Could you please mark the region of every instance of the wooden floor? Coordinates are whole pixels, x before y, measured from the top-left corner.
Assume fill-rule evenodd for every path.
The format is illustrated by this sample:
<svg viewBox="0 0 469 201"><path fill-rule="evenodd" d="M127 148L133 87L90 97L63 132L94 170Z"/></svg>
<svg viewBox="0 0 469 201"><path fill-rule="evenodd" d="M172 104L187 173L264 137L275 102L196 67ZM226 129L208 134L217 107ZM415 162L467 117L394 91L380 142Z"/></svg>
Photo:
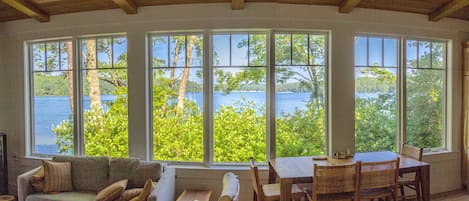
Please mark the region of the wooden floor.
<svg viewBox="0 0 469 201"><path fill-rule="evenodd" d="M438 196L438 197L430 200L435 201L469 201L469 193L465 193L461 191L462 192L457 192L449 194L450 195L442 196Z"/></svg>

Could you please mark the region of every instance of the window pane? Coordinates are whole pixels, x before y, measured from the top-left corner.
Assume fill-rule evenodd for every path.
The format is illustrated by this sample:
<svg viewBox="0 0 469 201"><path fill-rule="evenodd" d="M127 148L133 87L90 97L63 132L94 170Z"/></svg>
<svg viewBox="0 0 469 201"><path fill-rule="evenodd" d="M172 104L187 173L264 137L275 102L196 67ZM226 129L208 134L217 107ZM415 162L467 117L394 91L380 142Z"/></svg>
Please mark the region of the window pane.
<svg viewBox="0 0 469 201"><path fill-rule="evenodd" d="M325 65L326 55L326 48L324 48L324 45L328 45L326 43L326 36L324 35L310 35L310 49L309 51L310 55L309 57L310 61L310 65Z"/></svg>
<svg viewBox="0 0 469 201"><path fill-rule="evenodd" d="M98 68L112 68L111 62L113 61L112 48L112 39L110 38L99 38L101 39L97 39L97 43L98 59L97 57Z"/></svg>
<svg viewBox="0 0 469 201"><path fill-rule="evenodd" d="M444 57L446 53L445 43L437 42L433 42L432 45L432 68L445 68L445 66L446 66L444 62L445 62Z"/></svg>
<svg viewBox="0 0 469 201"><path fill-rule="evenodd" d="M275 34L275 64L278 65L291 65L292 63L291 56L292 52L291 41L291 34Z"/></svg>
<svg viewBox="0 0 469 201"><path fill-rule="evenodd" d="M419 41L419 50L418 48L419 56L419 68L431 68L431 60L429 56L430 54L430 46L431 42Z"/></svg>
<svg viewBox="0 0 469 201"><path fill-rule="evenodd" d="M33 153L38 154L45 154L49 155L66 154L68 155L73 153L73 132L74 128L72 111L74 106L71 97L73 97L73 80L72 71L59 71L58 66L70 65L74 64L66 62L62 64L59 59L59 45L64 43L71 44L71 41L65 41L61 42L48 42L47 49L44 43L31 44L33 61L32 65L35 70L43 70L46 65L45 57L40 55L44 55L47 50L47 63L51 67L50 72L33 72L33 103L32 107L33 119ZM66 58L71 58L74 56L70 53ZM68 66L63 69L72 69L72 66ZM67 50L63 53L67 54Z"/></svg>
<svg viewBox="0 0 469 201"><path fill-rule="evenodd" d="M109 68L109 63L113 58L113 52L107 52L106 48L109 48L111 40L101 41L93 39L82 40L81 52L83 65L81 70L83 86L82 92L84 129L85 155L95 156L128 157L128 120L127 71L125 68L121 69L99 69L96 60L99 62L99 54L105 53L107 58L102 57L106 61L98 64L105 68ZM126 54L126 47L120 50ZM118 64L127 62L118 60ZM96 51L100 52L96 58ZM120 59L126 59L125 55Z"/></svg>
<svg viewBox="0 0 469 201"><path fill-rule="evenodd" d="M231 53L230 46L230 36L231 35L228 34L224 35L213 35L212 40L213 44L213 65L216 66L230 66L230 58L231 60L230 51Z"/></svg>
<svg viewBox="0 0 469 201"><path fill-rule="evenodd" d="M60 69L63 70L72 70L73 61L72 57L73 51L72 42L70 41L66 41L64 42L60 42ZM69 60L68 54L69 55L71 55Z"/></svg>
<svg viewBox="0 0 469 201"><path fill-rule="evenodd" d="M326 88L325 90L326 73L326 66L279 66L277 62L275 79L276 89L275 101L276 105L276 157L321 155L325 153L326 147L325 133L326 129L325 118ZM327 52L326 48L327 40L316 39L315 45L311 45L312 50L309 52L318 53ZM284 47L289 45L290 40L275 40L275 47ZM276 51L275 58L283 58L284 51ZM284 34L276 34L275 38L288 38L291 36ZM294 62L302 58L293 58ZM313 53L311 60L315 60Z"/></svg>
<svg viewBox="0 0 469 201"><path fill-rule="evenodd" d="M256 161L266 161L266 67L239 67L231 66L229 67L213 67L214 83L213 95L214 109L213 119L214 155L214 162L247 162L252 155ZM266 34L261 37L253 37L249 44L250 48L258 49L266 47L265 43L257 40L265 41ZM231 45L241 49L246 49L248 44L241 40L235 40L238 42ZM265 49L253 52L255 58L266 58ZM245 62L243 57L233 57L232 64L240 64ZM238 35L239 38L247 38L248 34ZM234 61L238 59L242 61Z"/></svg>
<svg viewBox="0 0 469 201"><path fill-rule="evenodd" d="M293 58L293 64L296 65L307 65L308 63L308 35L302 34L292 34L292 38L293 50L292 54Z"/></svg>
<svg viewBox="0 0 469 201"><path fill-rule="evenodd" d="M406 63L407 67L416 68L417 68L417 41L413 40L407 40L406 49Z"/></svg>
<svg viewBox="0 0 469 201"><path fill-rule="evenodd" d="M154 37L151 37L152 44L151 42L152 48L152 58L153 56L152 63L152 67L168 67L169 63L168 59L169 54L168 50L169 38L168 36L153 36Z"/></svg>
<svg viewBox="0 0 469 201"><path fill-rule="evenodd" d="M173 67L182 67L186 66L186 37L183 35L179 35L175 36L170 36L169 44L170 48L170 66Z"/></svg>
<svg viewBox="0 0 469 201"><path fill-rule="evenodd" d="M384 67L398 67L398 40L389 38L385 38L384 41L384 56L383 54L384 60Z"/></svg>
<svg viewBox="0 0 469 201"><path fill-rule="evenodd" d="M264 34L250 34L249 45L249 58L250 56L249 66L265 66L266 64L266 56L267 42L266 35Z"/></svg>
<svg viewBox="0 0 469 201"><path fill-rule="evenodd" d="M124 37L120 37L122 38L113 38L113 61L114 67L127 67L127 39Z"/></svg>
<svg viewBox="0 0 469 201"><path fill-rule="evenodd" d="M396 151L397 138L398 132L397 122L398 118L397 111L397 84L396 80L397 74L397 60L398 54L397 49L398 39L384 39L375 37L369 39L371 46L377 46L374 48L369 48L370 60L375 60L375 64L380 59L384 57L386 68L371 66L367 67L355 66L355 148L356 152L362 152L391 150ZM357 40L354 47L359 49L361 45ZM384 42L384 52L382 51L381 46Z"/></svg>
<svg viewBox="0 0 469 201"><path fill-rule="evenodd" d="M367 37L360 36L356 36L355 39L355 66L368 66L367 59Z"/></svg>
<svg viewBox="0 0 469 201"><path fill-rule="evenodd" d="M369 46L368 55L369 53L368 60L369 58L368 66L380 66L384 65L382 63L383 54L382 56L382 38L379 38L371 37L369 38L368 39Z"/></svg>
<svg viewBox="0 0 469 201"><path fill-rule="evenodd" d="M176 61L185 55L187 49L187 67L168 68L158 67L154 65L152 77L153 81L152 89L153 135L153 148L155 161L156 160L194 162L202 162L204 157L203 140L203 77L202 69L203 47L203 36L199 34L191 35L179 35L170 39L174 44L170 46L171 61ZM159 48L167 49L163 42L153 43L153 52L158 52L158 58L167 58L168 51ZM167 36L154 36L151 41L163 41ZM188 41L181 42L185 37Z"/></svg>
<svg viewBox="0 0 469 201"><path fill-rule="evenodd" d="M248 39L248 35L246 34L232 34L231 37L231 66L248 66L248 42L247 44Z"/></svg>

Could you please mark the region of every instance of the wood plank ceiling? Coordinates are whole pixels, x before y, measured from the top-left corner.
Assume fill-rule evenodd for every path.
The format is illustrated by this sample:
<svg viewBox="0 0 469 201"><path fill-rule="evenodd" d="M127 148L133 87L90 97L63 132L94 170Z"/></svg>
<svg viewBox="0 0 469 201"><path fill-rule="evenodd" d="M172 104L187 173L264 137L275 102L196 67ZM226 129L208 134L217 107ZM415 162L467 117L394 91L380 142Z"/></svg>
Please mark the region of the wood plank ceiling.
<svg viewBox="0 0 469 201"><path fill-rule="evenodd" d="M445 17L461 19L469 21L469 0L0 0L0 22L10 21L29 18L33 18L41 22L48 22L51 15L99 10L114 9L121 9L128 14L134 14L138 13L138 7L178 4L203 3L221 3L219 2L231 3L232 10L238 10L243 9L249 2L271 2L293 4L320 5L337 6L338 12L345 13L353 12L354 7L408 12L428 15L430 21L437 21Z"/></svg>

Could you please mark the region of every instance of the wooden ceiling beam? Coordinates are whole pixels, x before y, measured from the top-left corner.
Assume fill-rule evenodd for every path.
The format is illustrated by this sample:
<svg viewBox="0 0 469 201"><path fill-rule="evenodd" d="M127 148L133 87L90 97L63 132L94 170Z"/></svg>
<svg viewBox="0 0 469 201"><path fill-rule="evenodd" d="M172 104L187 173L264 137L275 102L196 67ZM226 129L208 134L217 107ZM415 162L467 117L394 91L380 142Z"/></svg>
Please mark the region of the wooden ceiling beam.
<svg viewBox="0 0 469 201"><path fill-rule="evenodd" d="M340 3L339 8L339 12L342 13L349 13L359 4L361 0L344 0Z"/></svg>
<svg viewBox="0 0 469 201"><path fill-rule="evenodd" d="M49 20L49 15L32 4L21 0L2 0L2 2L14 8L20 12L39 21L40 22L48 22Z"/></svg>
<svg viewBox="0 0 469 201"><path fill-rule="evenodd" d="M446 4L432 12L429 16L429 20L432 21L438 21L445 17L450 15L458 10L459 10L469 5L469 0L454 0Z"/></svg>
<svg viewBox="0 0 469 201"><path fill-rule="evenodd" d="M113 0L115 4L116 4L128 14L137 14L137 9L138 7L134 1L135 0Z"/></svg>
<svg viewBox="0 0 469 201"><path fill-rule="evenodd" d="M246 0L232 0L232 10L240 10L244 9L245 1Z"/></svg>

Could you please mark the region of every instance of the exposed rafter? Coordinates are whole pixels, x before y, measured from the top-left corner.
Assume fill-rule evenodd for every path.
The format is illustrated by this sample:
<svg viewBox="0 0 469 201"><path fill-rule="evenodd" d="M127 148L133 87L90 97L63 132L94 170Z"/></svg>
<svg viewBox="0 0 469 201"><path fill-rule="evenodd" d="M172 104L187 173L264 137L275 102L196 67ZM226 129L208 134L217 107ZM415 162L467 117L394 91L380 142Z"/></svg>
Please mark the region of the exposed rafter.
<svg viewBox="0 0 469 201"><path fill-rule="evenodd" d="M26 2L22 0L2 0L4 3L14 8L20 12L39 21L40 22L48 22L49 20L49 15L43 11L42 11L34 5L30 3Z"/></svg>
<svg viewBox="0 0 469 201"><path fill-rule="evenodd" d="M113 0L114 2L115 3L121 8L128 14L137 14L137 6L134 0Z"/></svg>
<svg viewBox="0 0 469 201"><path fill-rule="evenodd" d="M232 0L232 9L235 10L239 10L244 9L245 1L246 0Z"/></svg>
<svg viewBox="0 0 469 201"><path fill-rule="evenodd" d="M359 4L361 0L344 0L340 3L339 8L339 12L342 13L350 13L353 9L354 8Z"/></svg>
<svg viewBox="0 0 469 201"><path fill-rule="evenodd" d="M458 10L463 8L469 5L469 0L454 0L450 2L441 7L434 11L429 15L429 20L433 21L437 21L445 17L450 15Z"/></svg>

